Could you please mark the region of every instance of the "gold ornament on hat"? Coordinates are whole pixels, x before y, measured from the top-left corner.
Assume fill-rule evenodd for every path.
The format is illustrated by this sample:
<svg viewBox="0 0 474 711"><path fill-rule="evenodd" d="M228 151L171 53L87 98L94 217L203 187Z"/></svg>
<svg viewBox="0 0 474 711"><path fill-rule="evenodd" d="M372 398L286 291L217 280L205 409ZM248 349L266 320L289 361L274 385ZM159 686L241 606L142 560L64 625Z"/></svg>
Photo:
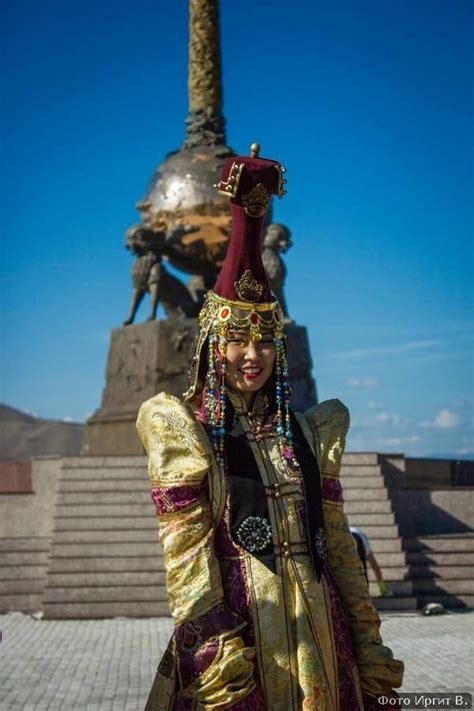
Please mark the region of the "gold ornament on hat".
<svg viewBox="0 0 474 711"><path fill-rule="evenodd" d="M258 183L248 194L242 196L242 200L245 212L248 216L256 218L263 216L266 212L270 201L270 195L268 191L262 183Z"/></svg>
<svg viewBox="0 0 474 711"><path fill-rule="evenodd" d="M252 302L250 303L258 302L263 292L263 285L256 280L251 270L247 269L238 280L234 282L234 288L239 298L243 301Z"/></svg>
<svg viewBox="0 0 474 711"><path fill-rule="evenodd" d="M244 163L240 163L233 161L226 179L225 180L221 179L215 186L220 194L228 198L236 198L239 183L244 166Z"/></svg>

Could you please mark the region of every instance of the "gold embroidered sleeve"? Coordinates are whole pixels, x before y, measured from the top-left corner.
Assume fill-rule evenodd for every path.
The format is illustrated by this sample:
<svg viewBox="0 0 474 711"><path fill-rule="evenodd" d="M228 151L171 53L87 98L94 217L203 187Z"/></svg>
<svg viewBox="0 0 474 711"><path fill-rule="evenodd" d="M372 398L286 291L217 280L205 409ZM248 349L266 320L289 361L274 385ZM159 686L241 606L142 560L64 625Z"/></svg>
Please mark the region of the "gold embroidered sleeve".
<svg viewBox="0 0 474 711"><path fill-rule="evenodd" d="M208 472L210 465L210 454L204 433L200 424L186 406L177 399L163 392L142 405L137 422L137 429L149 456L149 475L152 498L156 506L159 522L159 537L163 548L164 564L166 569L168 598L171 614L177 624L200 616L222 600L223 595L219 567L213 551L213 531L208 492Z"/></svg>
<svg viewBox="0 0 474 711"><path fill-rule="evenodd" d="M320 404L305 414L311 428L319 456L322 484L323 509L328 551L328 562L345 605L355 645L363 694L374 696L401 686L403 674L403 663L393 658L392 651L383 644L379 631L380 619L371 601L365 576L343 508L342 487L340 481L340 470L350 418L348 409L338 400L332 400Z"/></svg>
<svg viewBox="0 0 474 711"><path fill-rule="evenodd" d="M219 564L214 552L214 528L209 493L209 476L215 466L206 433L191 411L175 397L162 393L142 404L137 421L138 432L149 456L149 475L152 498L155 504L159 520L159 536L162 546L167 579L168 602L175 625L174 634L180 698L198 700L202 705L228 708L255 693L254 662L255 650L245 646L239 632L247 625L224 602Z"/></svg>

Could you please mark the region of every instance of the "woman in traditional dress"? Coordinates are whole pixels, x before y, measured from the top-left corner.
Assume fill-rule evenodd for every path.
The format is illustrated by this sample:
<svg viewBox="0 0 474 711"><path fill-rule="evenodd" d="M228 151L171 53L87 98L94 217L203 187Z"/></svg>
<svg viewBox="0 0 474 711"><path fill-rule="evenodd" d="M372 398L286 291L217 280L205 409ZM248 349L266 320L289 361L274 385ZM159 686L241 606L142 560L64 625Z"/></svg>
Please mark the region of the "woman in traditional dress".
<svg viewBox="0 0 474 711"><path fill-rule="evenodd" d="M175 633L159 666L146 711L187 711L191 709L232 709L236 711L366 711L377 707L377 696L391 694L402 682L403 665L382 642L379 632L380 620L370 600L365 576L343 510L340 467L349 421L348 409L338 400L325 401L302 415L292 413L282 311L270 292L261 257L261 233L272 194L284 195L283 167L275 161L259 158L255 145L250 157L232 158L225 162L218 190L231 199L232 233L226 259L214 289L209 292L199 318L199 333L190 371L190 386L182 401L163 392L142 405L136 426L148 454L152 498L156 505L166 573L169 605Z"/></svg>

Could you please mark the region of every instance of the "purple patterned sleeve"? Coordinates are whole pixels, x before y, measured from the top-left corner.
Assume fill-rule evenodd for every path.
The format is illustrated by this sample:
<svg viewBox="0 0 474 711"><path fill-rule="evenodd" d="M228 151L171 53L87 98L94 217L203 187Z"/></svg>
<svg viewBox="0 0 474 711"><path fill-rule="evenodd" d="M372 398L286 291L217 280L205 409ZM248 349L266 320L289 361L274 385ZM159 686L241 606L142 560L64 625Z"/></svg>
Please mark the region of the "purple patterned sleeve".
<svg viewBox="0 0 474 711"><path fill-rule="evenodd" d="M343 494L343 490L342 485L339 479L336 479L324 477L322 479L322 496L323 500L333 503L344 504Z"/></svg>
<svg viewBox="0 0 474 711"><path fill-rule="evenodd" d="M189 485L170 487L160 487L152 486L151 491L151 497L156 507L157 515L169 514L189 507L198 501L200 497L208 491L207 478L196 485Z"/></svg>

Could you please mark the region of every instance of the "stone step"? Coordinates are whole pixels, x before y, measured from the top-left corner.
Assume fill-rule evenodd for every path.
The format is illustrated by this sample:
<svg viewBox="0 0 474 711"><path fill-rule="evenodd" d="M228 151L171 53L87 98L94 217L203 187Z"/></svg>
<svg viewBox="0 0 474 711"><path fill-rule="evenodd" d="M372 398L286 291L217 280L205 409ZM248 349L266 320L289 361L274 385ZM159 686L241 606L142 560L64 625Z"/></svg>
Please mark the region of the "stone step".
<svg viewBox="0 0 474 711"><path fill-rule="evenodd" d="M389 524L387 525L364 525L363 530L370 542L371 546L373 546L373 544L376 539L390 539L394 538L398 540L399 536L398 530L398 526L393 524Z"/></svg>
<svg viewBox="0 0 474 711"><path fill-rule="evenodd" d="M57 531L55 541L52 550L52 556L56 556L58 548L66 544L95 544L102 546L105 555L108 548L109 544L131 543L146 544L150 546L156 546L158 539L158 532L155 522L151 521L153 525L146 529L132 529L129 527L123 530L117 530L112 527L108 529L92 529L92 525L88 530L65 530Z"/></svg>
<svg viewBox="0 0 474 711"><path fill-rule="evenodd" d="M58 493L64 494L68 493L91 492L103 493L104 497L113 494L118 491L123 492L145 492L149 494L149 484L146 480L132 478L113 480L115 479L69 479L61 478L58 484Z"/></svg>
<svg viewBox="0 0 474 711"><path fill-rule="evenodd" d="M405 550L412 552L435 552L439 553L444 552L474 552L474 535L470 534L461 535L431 536L413 538L404 538L403 542Z"/></svg>
<svg viewBox="0 0 474 711"><path fill-rule="evenodd" d="M385 482L382 476L341 476L341 480L343 488L346 492L349 489L363 489L367 488L374 489L385 489Z"/></svg>
<svg viewBox="0 0 474 711"><path fill-rule="evenodd" d="M50 537L11 537L9 538L2 538L0 541L0 555L4 552L10 553L15 552L33 552L48 551L50 547Z"/></svg>
<svg viewBox="0 0 474 711"><path fill-rule="evenodd" d="M364 533L367 526L376 526L395 525L395 515L392 512L388 513L358 513L360 514L351 513L348 517L350 525L360 528Z"/></svg>
<svg viewBox="0 0 474 711"><path fill-rule="evenodd" d="M110 516L104 517L59 517L55 519L55 534L56 540L61 532L70 531L103 531L114 530L118 533L121 532L124 536L126 531L146 530L157 531L158 525L156 517L152 511L146 515L131 517Z"/></svg>
<svg viewBox="0 0 474 711"><path fill-rule="evenodd" d="M43 605L42 600L42 595L31 594L29 593L20 593L22 594L4 595L0 595L0 614L16 611L16 612L31 613L42 610Z"/></svg>
<svg viewBox="0 0 474 711"><path fill-rule="evenodd" d="M399 538L376 538L374 537L370 539L371 547L377 558L379 560L379 553L397 553L401 552L401 542ZM379 565L383 564L379 561ZM405 560L403 556L403 561Z"/></svg>
<svg viewBox="0 0 474 711"><path fill-rule="evenodd" d="M390 513L392 512L391 502L385 498L384 500L366 501L355 501L347 500L344 506L344 510L347 515L362 514L370 514L375 513L379 514Z"/></svg>
<svg viewBox="0 0 474 711"><path fill-rule="evenodd" d="M15 551L13 552L2 552L0 555L0 570L7 566L34 565L48 566L50 553L46 551Z"/></svg>
<svg viewBox="0 0 474 711"><path fill-rule="evenodd" d="M111 467L113 466L103 467L61 467L61 481L100 479L114 480L127 479L144 481L148 482L148 476L147 467L142 465L138 467L129 466Z"/></svg>
<svg viewBox="0 0 474 711"><path fill-rule="evenodd" d="M93 456L86 455L75 457L62 457L62 469L77 468L90 468L142 467L146 468L148 459L145 455L115 456Z"/></svg>
<svg viewBox="0 0 474 711"><path fill-rule="evenodd" d="M377 560L384 573L388 575L391 568L405 567L405 553L401 551L401 547L399 545L398 552L381 551L379 552L375 551L376 553Z"/></svg>
<svg viewBox="0 0 474 711"><path fill-rule="evenodd" d="M384 579L388 584L392 581L403 581L409 579L409 571L407 566L385 566L381 564L379 560L379 556L376 557L382 570ZM369 565L368 568L368 572L369 582L375 582L376 580L375 575Z"/></svg>
<svg viewBox="0 0 474 711"><path fill-rule="evenodd" d="M150 585L146 586L137 585L121 586L93 586L89 587L46 587L44 600L45 604L58 603L82 603L148 601L159 601L167 599L165 586Z"/></svg>
<svg viewBox="0 0 474 711"><path fill-rule="evenodd" d="M365 465L371 465L378 464L379 458L378 453L368 452L358 452L356 453L352 452L347 452L343 454L342 463L344 465L352 465L356 464Z"/></svg>
<svg viewBox="0 0 474 711"><path fill-rule="evenodd" d="M470 594L460 594L460 595L436 593L435 593L417 595L418 608L423 608L426 604L436 602L442 604L447 609L458 609L463 608L474 609L474 595Z"/></svg>
<svg viewBox="0 0 474 711"><path fill-rule="evenodd" d="M374 488L368 489L356 487L350 487L344 488L344 500L348 502L357 501L367 502L370 501L384 501L388 500L388 493L386 488Z"/></svg>
<svg viewBox="0 0 474 711"><path fill-rule="evenodd" d="M57 506L62 512L66 513L71 506L99 505L104 508L108 506L125 505L150 505L151 498L149 488L138 491L134 490L117 491L112 495L107 497L103 497L103 500L98 501L98 497L96 492L73 492L69 491L57 494Z"/></svg>
<svg viewBox="0 0 474 711"><path fill-rule="evenodd" d="M474 566L474 552L447 552L441 553L431 552L407 552L406 555L407 564L415 566L421 566L428 567L433 565L441 567L446 566Z"/></svg>
<svg viewBox="0 0 474 711"><path fill-rule="evenodd" d="M116 602L105 601L107 602L79 603L44 603L44 615L46 619L100 619L116 617L148 618L149 617L170 617L168 605L166 601L138 601Z"/></svg>
<svg viewBox="0 0 474 711"><path fill-rule="evenodd" d="M377 611L388 611L392 612L399 611L405 611L403 612L414 611L417 609L417 598L413 596L409 596L405 597L383 597L373 598L372 601Z"/></svg>
<svg viewBox="0 0 474 711"><path fill-rule="evenodd" d="M44 577L39 579L7 580L0 580L0 596L5 595L11 595L26 594L31 595L35 594L41 597L45 588L45 581Z"/></svg>
<svg viewBox="0 0 474 711"><path fill-rule="evenodd" d="M150 497L146 497L141 503L116 503L110 499L107 503L97 502L93 504L79 504L66 506L62 504L58 505L54 517L55 521L76 518L87 519L111 517L125 517L129 518L138 517L147 517L148 514L155 519L155 508Z"/></svg>
<svg viewBox="0 0 474 711"><path fill-rule="evenodd" d="M407 580L407 581L402 580L400 581L392 581L389 586L396 597L397 596L408 596L413 595L413 590L411 581ZM373 582L369 582L369 593L373 598L380 597L380 592L377 583Z"/></svg>
<svg viewBox="0 0 474 711"><path fill-rule="evenodd" d="M434 591L438 591L445 594L469 594L474 595L474 578L466 579L453 579L455 580L437 578L433 579L415 579L413 581L413 589L416 594L425 594Z"/></svg>
<svg viewBox="0 0 474 711"><path fill-rule="evenodd" d="M83 587L106 587L135 586L139 585L144 586L149 586L162 587L166 585L166 576L164 570L158 571L154 570L148 571L130 571L113 572L60 572L50 573L48 580L49 589L56 588Z"/></svg>
<svg viewBox="0 0 474 711"><path fill-rule="evenodd" d="M474 580L474 566L470 565L460 566L443 566L437 565L432 568L425 565L419 566L410 566L409 571L411 579L435 579L440 581L445 580L450 580L463 579Z"/></svg>
<svg viewBox="0 0 474 711"><path fill-rule="evenodd" d="M53 545L52 559L65 558L99 558L106 559L114 557L135 556L153 556L159 550L156 542L149 541L143 542L134 542L112 541L103 540L99 543L95 542L72 543L66 542L62 543L58 541Z"/></svg>
<svg viewBox="0 0 474 711"><path fill-rule="evenodd" d="M49 570L50 575L58 573L103 573L105 574L119 572L145 572L152 571L159 572L164 570L163 560L161 550L159 546L155 544L155 551L148 555L132 556L128 556L85 558L52 558Z"/></svg>
<svg viewBox="0 0 474 711"><path fill-rule="evenodd" d="M48 569L47 565L42 566L33 564L20 566L18 565L3 566L1 563L1 555L0 557L0 567L2 580L23 580L46 579Z"/></svg>
<svg viewBox="0 0 474 711"><path fill-rule="evenodd" d="M341 477L343 480L347 477L368 477L366 476L382 477L381 467L379 464L363 465L348 465L343 463L341 470Z"/></svg>

